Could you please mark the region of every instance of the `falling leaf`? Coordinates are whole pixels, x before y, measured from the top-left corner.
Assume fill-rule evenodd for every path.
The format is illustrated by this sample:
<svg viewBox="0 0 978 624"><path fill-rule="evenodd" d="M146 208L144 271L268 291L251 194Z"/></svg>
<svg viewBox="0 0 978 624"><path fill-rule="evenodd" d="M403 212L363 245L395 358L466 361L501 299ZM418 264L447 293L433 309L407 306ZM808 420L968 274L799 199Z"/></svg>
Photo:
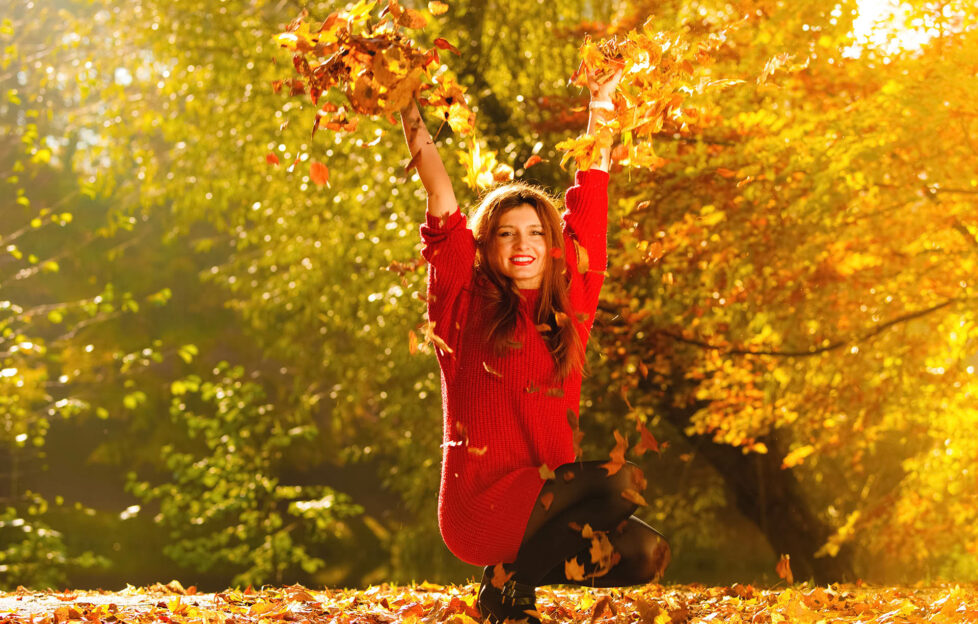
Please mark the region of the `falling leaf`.
<svg viewBox="0 0 978 624"><path fill-rule="evenodd" d="M563 478L565 482L569 482L570 481L575 477L575 473L569 470L564 473Z"/></svg>
<svg viewBox="0 0 978 624"><path fill-rule="evenodd" d="M577 242L576 238L574 242L577 259L577 268L580 274L584 274L588 272L589 268L589 259L587 250Z"/></svg>
<svg viewBox="0 0 978 624"><path fill-rule="evenodd" d="M717 168L716 171L717 174L725 178L730 178L735 176L736 172L726 168Z"/></svg>
<svg viewBox="0 0 978 624"><path fill-rule="evenodd" d="M266 156L266 163L273 165L279 165L280 161L276 154L269 152Z"/></svg>
<svg viewBox="0 0 978 624"><path fill-rule="evenodd" d="M498 589L502 589L505 584L510 580L515 573L515 571L507 573L502 563L497 563L493 569L493 575L491 580L491 584Z"/></svg>
<svg viewBox="0 0 978 624"><path fill-rule="evenodd" d="M776 566L776 572L780 578L785 579L790 586L794 583L793 576L790 566L790 555L786 554L782 554Z"/></svg>
<svg viewBox="0 0 978 624"><path fill-rule="evenodd" d="M322 186L328 183L329 175L329 170L323 163L317 162L312 162L310 166L310 179L318 186Z"/></svg>
<svg viewBox="0 0 978 624"><path fill-rule="evenodd" d="M409 330L408 334L409 344L409 354L413 355L417 354L419 350L419 341L417 335L413 330Z"/></svg>
<svg viewBox="0 0 978 624"><path fill-rule="evenodd" d="M443 38L436 38L433 43L437 48L441 49L448 50L456 55L461 55L460 51L453 45Z"/></svg>
<svg viewBox="0 0 978 624"><path fill-rule="evenodd" d="M523 166L524 169L528 169L533 166L541 162L542 162L542 158L538 154L533 154L526 160Z"/></svg>
<svg viewBox="0 0 978 624"><path fill-rule="evenodd" d="M621 497L637 505L642 506L647 506L647 502L641 494L634 490L630 488L621 491Z"/></svg>
<svg viewBox="0 0 978 624"><path fill-rule="evenodd" d="M545 462L539 467L538 471L541 479L546 480L553 480L556 476L554 471L549 468Z"/></svg>
<svg viewBox="0 0 978 624"><path fill-rule="evenodd" d="M552 504L554 497L554 493L550 491L540 494L540 503L548 512Z"/></svg>
<svg viewBox="0 0 978 624"><path fill-rule="evenodd" d="M483 366L486 371L490 374L498 378L502 378L502 374L497 371L490 366L487 362L483 361Z"/></svg>
<svg viewBox="0 0 978 624"><path fill-rule="evenodd" d="M610 461L600 465L608 471L608 476L614 475L621 469L625 462L625 452L627 447L627 443L624 437L615 429L613 433L616 441L616 445L610 453Z"/></svg>
<svg viewBox="0 0 978 624"><path fill-rule="evenodd" d="M398 24L406 28L413 29L421 29L425 27L428 21L418 11L411 9L406 9L398 20Z"/></svg>
<svg viewBox="0 0 978 624"><path fill-rule="evenodd" d="M437 0L433 0L428 2L428 8L432 15L441 15L448 11L449 5L443 2Z"/></svg>
<svg viewBox="0 0 978 624"><path fill-rule="evenodd" d="M659 444L651 433L643 423L637 421L636 425L636 429L640 434L640 441L634 446L634 451L638 456L642 456L647 451L660 452Z"/></svg>

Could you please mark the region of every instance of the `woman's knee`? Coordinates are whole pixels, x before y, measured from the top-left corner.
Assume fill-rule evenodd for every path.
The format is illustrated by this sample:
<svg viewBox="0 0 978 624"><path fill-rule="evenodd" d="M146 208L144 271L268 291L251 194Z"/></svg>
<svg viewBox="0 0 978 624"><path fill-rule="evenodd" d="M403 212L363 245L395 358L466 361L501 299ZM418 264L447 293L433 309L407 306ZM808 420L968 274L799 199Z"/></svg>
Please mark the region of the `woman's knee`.
<svg viewBox="0 0 978 624"><path fill-rule="evenodd" d="M641 583L655 582L660 579L671 559L671 549L663 537L651 530L644 530L638 540L635 550L626 557L623 553L623 558L628 560L636 575L636 582Z"/></svg>

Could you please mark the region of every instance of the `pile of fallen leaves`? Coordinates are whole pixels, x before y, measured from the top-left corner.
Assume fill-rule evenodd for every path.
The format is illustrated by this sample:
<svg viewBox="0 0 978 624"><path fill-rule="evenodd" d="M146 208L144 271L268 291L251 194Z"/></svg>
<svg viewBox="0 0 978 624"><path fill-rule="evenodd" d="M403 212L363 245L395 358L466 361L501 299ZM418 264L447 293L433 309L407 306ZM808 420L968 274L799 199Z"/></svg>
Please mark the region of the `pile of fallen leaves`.
<svg viewBox="0 0 978 624"><path fill-rule="evenodd" d="M425 583L408 586L379 585L363 590L341 589L312 590L299 586L203 594L174 582L142 589L130 587L120 592L37 592L23 589L0 596L0 624L124 623L217 624L271 623L277 621L382 624L397 622L471 624L480 620L475 601L477 584L444 586ZM857 623L976 622L978 618L978 599L975 585L941 585L914 587L876 587L864 585L836 585L816 588L805 584L774 590L736 584L728 587L708 587L697 585L651 585L620 589L598 589L563 587L538 589L537 605L544 623L632 623L655 624L712 622L768 624L779 623Z"/></svg>

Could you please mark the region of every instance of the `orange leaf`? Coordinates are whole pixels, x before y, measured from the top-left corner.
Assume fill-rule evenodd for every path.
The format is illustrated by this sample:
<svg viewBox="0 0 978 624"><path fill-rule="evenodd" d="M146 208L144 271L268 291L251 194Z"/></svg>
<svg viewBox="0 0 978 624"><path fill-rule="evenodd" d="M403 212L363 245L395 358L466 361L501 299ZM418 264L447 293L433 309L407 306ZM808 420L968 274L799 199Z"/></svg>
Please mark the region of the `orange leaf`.
<svg viewBox="0 0 978 624"><path fill-rule="evenodd" d="M554 492L546 492L540 495L540 502L544 509L549 511L549 510L554 498Z"/></svg>
<svg viewBox="0 0 978 624"><path fill-rule="evenodd" d="M642 456L647 450L659 453L660 449L658 442L643 423L637 422L637 430L640 434L641 438L637 445L633 449L638 456Z"/></svg>
<svg viewBox="0 0 978 624"><path fill-rule="evenodd" d="M571 481L573 479L575 475L573 471L567 471L563 476L564 481L567 482Z"/></svg>
<svg viewBox="0 0 978 624"><path fill-rule="evenodd" d="M493 569L493 576L491 580L491 584L498 589L502 589L505 583L509 581L515 572L506 573L502 563L497 563Z"/></svg>
<svg viewBox="0 0 978 624"><path fill-rule="evenodd" d="M528 169L536 164L542 162L542 158L538 155L534 154L529 157L523 165L524 169Z"/></svg>
<svg viewBox="0 0 978 624"><path fill-rule="evenodd" d="M716 171L717 174L725 178L730 178L735 176L736 172L726 168L718 168Z"/></svg>
<svg viewBox="0 0 978 624"><path fill-rule="evenodd" d="M278 157L273 153L269 152L266 156L266 163L273 165L279 165L280 161Z"/></svg>
<svg viewBox="0 0 978 624"><path fill-rule="evenodd" d="M616 444L614 448L610 453L610 461L600 465L608 471L608 476L614 475L621 469L625 462L624 456L627 447L627 443L624 437L616 429L613 433L616 440Z"/></svg>
<svg viewBox="0 0 978 624"><path fill-rule="evenodd" d="M647 502L641 494L634 490L629 488L622 491L621 493L621 497L637 505L642 506L647 506Z"/></svg>
<svg viewBox="0 0 978 624"><path fill-rule="evenodd" d="M322 163L316 162L312 162L310 166L310 179L318 186L322 186L328 183L329 175L329 169Z"/></svg>
<svg viewBox="0 0 978 624"><path fill-rule="evenodd" d="M428 1L428 8L432 15L439 15L443 14L448 11L449 6L444 2L436 0Z"/></svg>
<svg viewBox="0 0 978 624"><path fill-rule="evenodd" d="M417 354L419 349L419 342L418 338L416 334L413 330L410 330L408 335L409 343L409 351L411 355Z"/></svg>
<svg viewBox="0 0 978 624"><path fill-rule="evenodd" d="M587 251L584 247L579 244L577 240L574 240L575 250L577 257L577 266L579 273L584 274L588 272L589 268L589 259Z"/></svg>
<svg viewBox="0 0 978 624"><path fill-rule="evenodd" d="M793 575L790 566L790 555L786 554L782 554L776 567L776 571L779 577L786 580L789 585L793 584Z"/></svg>
<svg viewBox="0 0 978 624"><path fill-rule="evenodd" d="M539 474L542 480L551 480L555 479L555 474L544 462L539 468Z"/></svg>
<svg viewBox="0 0 978 624"><path fill-rule="evenodd" d="M577 562L577 557L565 561L565 569L564 574L567 579L573 581L583 581L585 578L585 570L583 566Z"/></svg>

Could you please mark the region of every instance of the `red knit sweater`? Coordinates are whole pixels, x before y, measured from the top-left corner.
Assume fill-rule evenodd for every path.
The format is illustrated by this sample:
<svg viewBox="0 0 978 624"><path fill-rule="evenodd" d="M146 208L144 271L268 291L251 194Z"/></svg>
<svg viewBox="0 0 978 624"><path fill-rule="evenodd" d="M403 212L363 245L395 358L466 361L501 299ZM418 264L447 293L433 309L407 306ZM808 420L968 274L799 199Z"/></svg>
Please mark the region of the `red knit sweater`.
<svg viewBox="0 0 978 624"><path fill-rule="evenodd" d="M452 351L437 350L442 382L443 424L443 455L439 502L439 526L445 543L458 558L478 566L514 561L530 514L544 483L539 470L544 463L551 469L574 460L573 434L568 421L568 410L579 411L581 378L576 372L560 382L554 381L554 361L544 341L535 328L534 313L539 291L524 290L516 339L522 346L499 358L484 339L487 319L485 293L473 287L475 242L464 216L458 210L440 222L429 215L422 229L423 255L429 263L428 316L436 332ZM575 185L566 192L564 220L565 251L571 276L570 299L574 315L584 320L578 327L585 345L591 328L606 265L607 199L608 173L598 170L577 172ZM583 274L578 270L573 238L588 252L588 270Z"/></svg>

